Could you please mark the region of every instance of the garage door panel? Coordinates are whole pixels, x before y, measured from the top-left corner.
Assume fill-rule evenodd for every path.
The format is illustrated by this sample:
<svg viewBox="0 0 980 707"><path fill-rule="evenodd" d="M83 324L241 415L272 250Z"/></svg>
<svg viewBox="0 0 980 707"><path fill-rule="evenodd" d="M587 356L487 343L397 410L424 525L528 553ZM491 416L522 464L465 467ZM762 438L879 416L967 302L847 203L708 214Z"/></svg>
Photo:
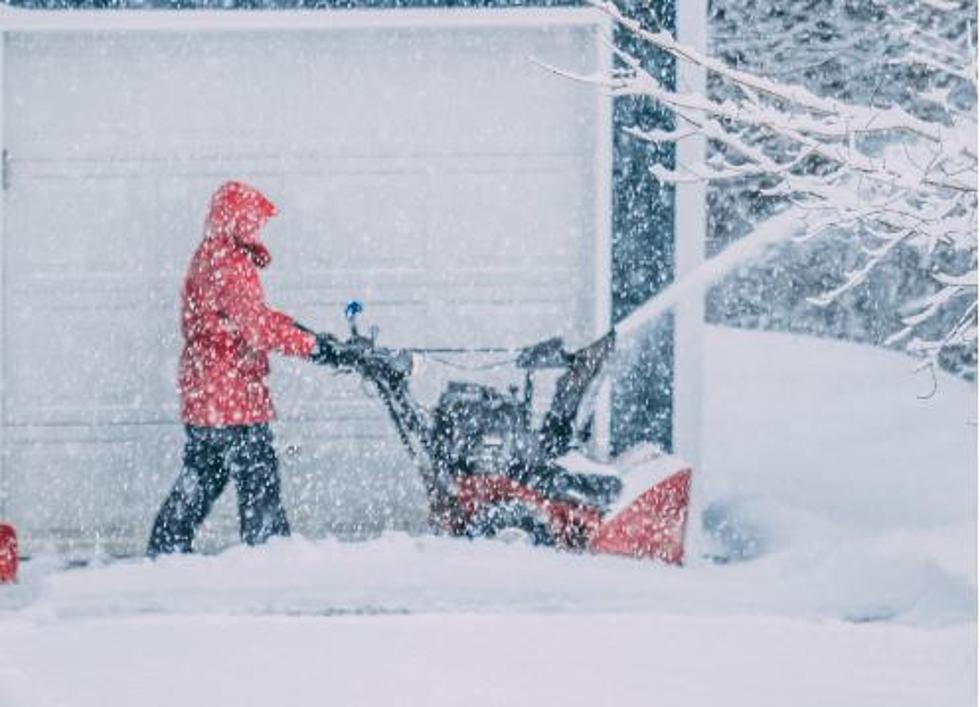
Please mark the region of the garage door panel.
<svg viewBox="0 0 980 707"><path fill-rule="evenodd" d="M402 151L409 140L417 152L452 154L462 151L576 153L592 128L574 118L594 105L594 92L589 87L557 77L529 62L529 56L574 70L588 70L595 53L581 51L591 40L580 27L551 32L532 28L436 30L421 28L337 33L326 42L317 34L139 34L99 33L12 35L8 74L22 77L11 100L29 120L9 126L11 138L31 157L144 154L148 149L160 156L199 154L219 146L225 153L293 153L313 145L326 154L389 154ZM53 105L49 78L53 76L65 87ZM553 109L540 111L541 95L547 95ZM567 116L567 121L555 122L554 115ZM206 111L187 108L207 105ZM161 132L161 122L172 128Z"/></svg>
<svg viewBox="0 0 980 707"><path fill-rule="evenodd" d="M129 528L134 499L142 499L145 492L135 486L138 468L138 445L135 440L102 440L64 439L59 441L16 443L9 447L9 463L15 467L31 469L31 474L12 475L6 489L11 519L17 527L29 530L42 527L57 537L78 534L77 530L111 532L113 528ZM65 469L74 471L71 483L65 483Z"/></svg>
<svg viewBox="0 0 980 707"><path fill-rule="evenodd" d="M557 110L573 115L578 108L594 106L594 92L574 82L555 81L555 76L530 64L528 49L563 66L582 67L591 64L593 54L582 52L582 45L593 41L583 37L560 48L547 31L532 28L499 30L478 28L457 33L423 28L357 36L338 37L334 52L324 62L306 62L306 77L310 90L299 95L300 108L321 113L323 105L331 108L319 122L296 123L290 126L313 142L338 149L342 153L383 154L400 150L407 135L421 152L440 154L487 152L575 153L583 149L573 123L555 123L533 100L546 94ZM358 144L338 144L335 137L346 134L361 140ZM562 36L587 31L566 28L557 33ZM338 84L330 74L346 78ZM308 52L316 51L311 37Z"/></svg>
<svg viewBox="0 0 980 707"><path fill-rule="evenodd" d="M213 145L217 136L229 147L252 145L281 106L275 94L274 68L262 63L261 42L238 41L220 36L190 38L177 35L125 35L117 33L73 33L69 34L11 35L10 76L23 76L12 99L31 120L10 125L10 138L31 156L70 155L76 157L145 154L148 134L154 136L151 149L165 156L171 149ZM51 98L51 76L58 76L65 89ZM163 121L173 127L174 131L160 131ZM232 93L240 102L222 100ZM204 111L189 108L204 105L210 106ZM161 63L168 65L165 74L160 72Z"/></svg>
<svg viewBox="0 0 980 707"><path fill-rule="evenodd" d="M368 171L361 174L349 174L317 179L288 179L277 199L283 215L269 224L267 242L271 248L282 244L282 270L296 273L327 268L343 269L358 268L419 268L425 264L426 234L418 228L429 208L423 173L396 174Z"/></svg>
<svg viewBox="0 0 980 707"><path fill-rule="evenodd" d="M30 248L9 248L4 252L9 266L17 272L34 274L63 273L67 275L86 274L96 276L102 273L131 272L144 264L146 244L134 219L134 190L122 180L90 180L81 191L77 181L29 179L25 175L21 183L24 188L13 192L8 203L7 229L11 233L31 233Z"/></svg>
<svg viewBox="0 0 980 707"><path fill-rule="evenodd" d="M440 180L438 189L446 197L443 207L434 212L432 218L432 241L435 248L445 252L461 267L509 265L514 268L528 267L531 263L538 264L576 266L579 254L575 248L582 240L585 203L578 199L568 204L569 183L576 180L568 173L514 174L468 174ZM487 234L485 238L475 239L464 238L467 233Z"/></svg>
<svg viewBox="0 0 980 707"><path fill-rule="evenodd" d="M49 423L124 422L154 416L153 401L147 398L145 371L148 363L160 360L146 334L143 311L139 309L109 311L85 307L57 309L30 306L8 313L6 356L7 371L16 372L5 380L5 413L9 424Z"/></svg>
<svg viewBox="0 0 980 707"><path fill-rule="evenodd" d="M4 479L5 515L18 527L24 553L58 552L74 556L90 556L95 542L111 554L140 552L156 509L155 504L163 499L179 469L182 431L177 424L158 426L118 426L101 430L90 426L14 427L6 431L8 463L14 468L30 470L23 474L7 474Z"/></svg>
<svg viewBox="0 0 980 707"><path fill-rule="evenodd" d="M82 49L87 38L78 35L60 33L52 35L7 34L7 76L17 79L16 90L8 92L8 111L24 116L25 120L9 121L6 126L8 142L22 147L25 155L50 158L81 157L93 149L111 149L113 138L118 143L138 144L140 137L140 122L125 118L138 116L136 110L138 91L120 91L119 87L128 85L126 64L105 61L106 53ZM52 96L51 88L53 78L65 89ZM106 108L113 117L110 130L106 129ZM66 140L67 134L79 139Z"/></svg>

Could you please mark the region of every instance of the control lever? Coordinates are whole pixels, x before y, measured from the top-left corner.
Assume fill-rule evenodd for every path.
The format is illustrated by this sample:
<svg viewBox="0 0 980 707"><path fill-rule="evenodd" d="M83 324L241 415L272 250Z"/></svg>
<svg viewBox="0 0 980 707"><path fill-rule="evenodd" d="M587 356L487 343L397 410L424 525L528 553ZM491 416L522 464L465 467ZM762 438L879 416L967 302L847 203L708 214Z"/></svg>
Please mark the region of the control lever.
<svg viewBox="0 0 980 707"><path fill-rule="evenodd" d="M359 334L357 328L357 317L363 310L363 306L358 300L351 300L346 305L344 313L349 325L352 337L356 338Z"/></svg>

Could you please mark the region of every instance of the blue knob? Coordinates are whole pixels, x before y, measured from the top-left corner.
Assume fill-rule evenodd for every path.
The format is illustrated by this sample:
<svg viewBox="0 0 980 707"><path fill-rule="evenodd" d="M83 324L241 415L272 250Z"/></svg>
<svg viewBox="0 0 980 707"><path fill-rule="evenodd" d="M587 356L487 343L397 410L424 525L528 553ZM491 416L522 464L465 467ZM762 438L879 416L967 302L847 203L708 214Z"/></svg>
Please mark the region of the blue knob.
<svg viewBox="0 0 980 707"><path fill-rule="evenodd" d="M353 320L357 315L363 311L363 306L358 300L352 300L345 306L345 316L348 321Z"/></svg>

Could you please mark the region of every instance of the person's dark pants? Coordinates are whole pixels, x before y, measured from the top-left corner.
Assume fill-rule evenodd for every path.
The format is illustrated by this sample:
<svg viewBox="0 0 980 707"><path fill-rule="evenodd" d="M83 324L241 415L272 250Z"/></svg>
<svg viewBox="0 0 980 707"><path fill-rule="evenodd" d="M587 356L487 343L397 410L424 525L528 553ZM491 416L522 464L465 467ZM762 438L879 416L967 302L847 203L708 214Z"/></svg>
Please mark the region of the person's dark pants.
<svg viewBox="0 0 980 707"><path fill-rule="evenodd" d="M207 516L214 502L222 492L231 476L237 488L241 540L250 545L261 544L274 535L289 536L290 530L281 502L277 459L272 444L272 432L267 424L215 428L186 426L187 439L183 458L184 468L160 510L152 529L147 551L148 556L177 552L190 552L195 531Z"/></svg>

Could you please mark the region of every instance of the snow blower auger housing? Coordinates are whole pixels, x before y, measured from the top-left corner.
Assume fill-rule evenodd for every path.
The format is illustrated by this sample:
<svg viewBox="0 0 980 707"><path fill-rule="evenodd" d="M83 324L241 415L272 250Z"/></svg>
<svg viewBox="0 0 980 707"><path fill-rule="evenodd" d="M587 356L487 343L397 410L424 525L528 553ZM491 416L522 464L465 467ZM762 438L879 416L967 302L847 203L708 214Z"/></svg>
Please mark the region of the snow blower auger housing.
<svg viewBox="0 0 980 707"><path fill-rule="evenodd" d="M409 388L414 358L421 350L387 349L376 344L377 328L367 338L357 331L357 315L364 309L354 301L347 306L350 338L335 342L339 370L358 374L376 389L401 440L417 466L429 498L431 528L436 532L471 538L523 533L533 544L662 560L675 565L683 562L691 469L661 464L652 469L633 469L624 478L615 467L585 460L589 471L573 470L583 458L578 451L591 435L594 415L582 413L583 403L597 386L600 373L616 342L612 331L577 351L565 352L561 338L553 338L516 351L515 366L525 374L522 392L515 385L506 393L474 382L450 382L432 410L420 405ZM561 369L548 409L538 426L532 423L535 372L544 369Z"/></svg>

